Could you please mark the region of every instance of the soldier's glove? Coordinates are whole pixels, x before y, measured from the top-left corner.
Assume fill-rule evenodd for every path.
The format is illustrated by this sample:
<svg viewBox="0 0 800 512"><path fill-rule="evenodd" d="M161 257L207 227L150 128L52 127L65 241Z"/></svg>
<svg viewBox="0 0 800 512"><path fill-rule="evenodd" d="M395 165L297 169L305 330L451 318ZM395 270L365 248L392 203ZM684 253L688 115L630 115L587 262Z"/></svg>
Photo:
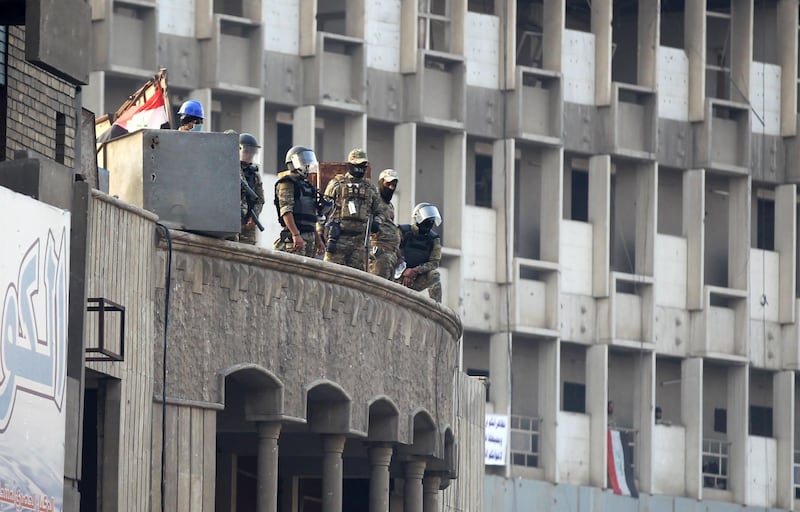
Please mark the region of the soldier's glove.
<svg viewBox="0 0 800 512"><path fill-rule="evenodd" d="M336 252L337 245L337 241L333 239L329 239L327 243L326 250L328 253L333 254Z"/></svg>

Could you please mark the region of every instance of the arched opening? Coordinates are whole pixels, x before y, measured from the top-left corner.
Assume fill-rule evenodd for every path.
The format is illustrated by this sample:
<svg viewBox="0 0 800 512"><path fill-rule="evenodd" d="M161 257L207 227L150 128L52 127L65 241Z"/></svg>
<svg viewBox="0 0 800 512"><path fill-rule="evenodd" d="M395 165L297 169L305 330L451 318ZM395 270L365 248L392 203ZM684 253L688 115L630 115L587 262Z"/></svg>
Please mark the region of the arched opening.
<svg viewBox="0 0 800 512"><path fill-rule="evenodd" d="M383 397L372 402L369 407L368 430L368 440L371 442L398 442L399 430L399 412L396 405L389 398Z"/></svg>

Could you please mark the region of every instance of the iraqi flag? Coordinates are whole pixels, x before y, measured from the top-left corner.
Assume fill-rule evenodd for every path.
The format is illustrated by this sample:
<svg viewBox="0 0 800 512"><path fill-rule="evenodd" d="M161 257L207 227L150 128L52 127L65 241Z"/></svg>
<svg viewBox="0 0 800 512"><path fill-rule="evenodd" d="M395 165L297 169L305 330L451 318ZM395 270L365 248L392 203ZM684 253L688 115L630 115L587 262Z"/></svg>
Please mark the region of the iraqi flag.
<svg viewBox="0 0 800 512"><path fill-rule="evenodd" d="M142 105L132 105L115 120L114 125L122 128L128 132L146 128L157 129L169 121L164 100L164 95L159 85L155 83L155 89L149 98Z"/></svg>
<svg viewBox="0 0 800 512"><path fill-rule="evenodd" d="M609 482L615 494L636 497L638 497L638 492L635 486L633 471L633 451L632 447L633 433L628 431L621 431L608 429L607 433L608 467L608 472Z"/></svg>

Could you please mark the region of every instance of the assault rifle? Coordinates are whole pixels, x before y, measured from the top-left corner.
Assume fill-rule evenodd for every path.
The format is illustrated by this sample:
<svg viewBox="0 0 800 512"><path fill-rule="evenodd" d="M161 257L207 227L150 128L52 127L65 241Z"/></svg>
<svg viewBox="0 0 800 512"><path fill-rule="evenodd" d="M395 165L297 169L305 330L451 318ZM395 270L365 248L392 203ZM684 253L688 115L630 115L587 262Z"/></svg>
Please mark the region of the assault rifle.
<svg viewBox="0 0 800 512"><path fill-rule="evenodd" d="M240 174L241 186L242 191L246 194L248 199L247 201L248 209L243 219L243 221L249 217L253 219L254 223L261 232L265 230L264 226L260 222L257 215L252 206L258 199L258 195L247 182L244 177Z"/></svg>

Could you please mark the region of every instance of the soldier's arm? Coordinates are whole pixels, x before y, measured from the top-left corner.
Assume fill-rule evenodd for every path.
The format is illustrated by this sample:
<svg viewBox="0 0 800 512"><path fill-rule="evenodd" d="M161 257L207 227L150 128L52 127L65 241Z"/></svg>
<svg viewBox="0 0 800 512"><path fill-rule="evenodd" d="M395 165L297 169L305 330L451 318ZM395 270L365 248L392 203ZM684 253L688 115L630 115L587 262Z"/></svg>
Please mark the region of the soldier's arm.
<svg viewBox="0 0 800 512"><path fill-rule="evenodd" d="M434 246L431 251L431 254L428 261L416 267L417 273L420 274L429 272L438 268L441 258L442 248L440 238L436 238L434 241Z"/></svg>
<svg viewBox="0 0 800 512"><path fill-rule="evenodd" d="M279 183L276 192L278 198L279 210L279 214L282 219L287 212L293 212L295 203L294 198L294 184L290 181L284 181Z"/></svg>
<svg viewBox="0 0 800 512"><path fill-rule="evenodd" d="M255 191L258 197L253 208L257 214L260 214L262 210L265 203L265 199L262 180L257 172L255 175Z"/></svg>

